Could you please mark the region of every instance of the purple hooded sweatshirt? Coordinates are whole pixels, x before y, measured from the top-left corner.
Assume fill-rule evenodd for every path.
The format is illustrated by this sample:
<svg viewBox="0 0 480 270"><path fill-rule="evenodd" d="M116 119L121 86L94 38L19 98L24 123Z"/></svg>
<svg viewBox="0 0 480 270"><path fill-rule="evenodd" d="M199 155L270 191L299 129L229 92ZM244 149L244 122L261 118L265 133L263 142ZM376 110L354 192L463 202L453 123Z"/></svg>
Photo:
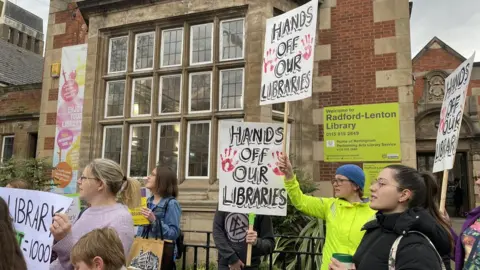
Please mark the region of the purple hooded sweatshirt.
<svg viewBox="0 0 480 270"><path fill-rule="evenodd" d="M479 218L480 218L480 207L477 207L472 210L467 216L466 221L465 221L459 234L458 235L452 230L451 230L455 243L455 270L462 270L463 268L465 258L465 254L462 242L462 238L461 236L465 230L469 227Z"/></svg>

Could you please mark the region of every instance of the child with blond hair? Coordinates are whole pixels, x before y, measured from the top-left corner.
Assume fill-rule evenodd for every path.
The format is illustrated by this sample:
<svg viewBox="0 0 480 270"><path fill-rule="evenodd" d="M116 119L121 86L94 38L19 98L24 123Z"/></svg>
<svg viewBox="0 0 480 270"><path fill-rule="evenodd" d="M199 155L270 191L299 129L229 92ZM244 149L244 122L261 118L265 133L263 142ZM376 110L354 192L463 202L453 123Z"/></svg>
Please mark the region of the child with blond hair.
<svg viewBox="0 0 480 270"><path fill-rule="evenodd" d="M122 243L116 231L112 228L102 228L100 229L96 229L82 236L74 246L71 252L70 257L71 262L75 270L126 270L125 263L126 265L126 260Z"/></svg>

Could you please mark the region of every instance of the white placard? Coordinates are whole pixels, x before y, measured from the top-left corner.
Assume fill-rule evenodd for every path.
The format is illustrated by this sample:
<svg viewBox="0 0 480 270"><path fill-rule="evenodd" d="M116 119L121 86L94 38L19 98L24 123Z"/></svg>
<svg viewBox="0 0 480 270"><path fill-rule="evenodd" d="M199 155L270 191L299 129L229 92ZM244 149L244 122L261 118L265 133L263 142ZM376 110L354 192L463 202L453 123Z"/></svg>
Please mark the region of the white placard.
<svg viewBox="0 0 480 270"><path fill-rule="evenodd" d="M444 98L440 115L440 119L437 133L435 159L434 162L433 173L437 172L452 169L454 164L454 159L458 143L459 134L461 127L467 91L473 67L473 63L475 56L475 52L470 58L465 61L445 79L444 92Z"/></svg>
<svg viewBox="0 0 480 270"><path fill-rule="evenodd" d="M48 270L49 268L52 249L54 239L50 232L49 228L52 223L52 218L56 212L63 213L68 209L72 202L71 198L53 193L29 190L6 188L0 188L0 196L6 201L9 206L10 215L12 216L18 240L29 270Z"/></svg>
<svg viewBox="0 0 480 270"><path fill-rule="evenodd" d="M219 211L245 213L253 213L261 215L285 216L287 212L287 193L284 186L284 177L278 167L278 157L282 153L283 131L283 124L228 121L221 121L219 125L219 144L217 169L219 181ZM289 135L287 141L287 154L288 156Z"/></svg>
<svg viewBox="0 0 480 270"><path fill-rule="evenodd" d="M278 16L268 19L266 23L266 27L264 51L264 59L262 65L262 82L260 96L260 105L265 105L299 100L311 97L312 93L314 54L317 20L318 4L317 0L312 1Z"/></svg>

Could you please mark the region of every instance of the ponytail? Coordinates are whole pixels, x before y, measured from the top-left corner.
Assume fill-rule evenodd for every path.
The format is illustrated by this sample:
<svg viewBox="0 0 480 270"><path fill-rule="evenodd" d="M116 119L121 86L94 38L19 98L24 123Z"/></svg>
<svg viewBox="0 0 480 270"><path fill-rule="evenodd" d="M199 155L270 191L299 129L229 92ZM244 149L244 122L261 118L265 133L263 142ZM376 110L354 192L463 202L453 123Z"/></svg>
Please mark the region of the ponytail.
<svg viewBox="0 0 480 270"><path fill-rule="evenodd" d="M450 231L450 226L444 218L440 212L438 203L439 199L438 197L439 193L438 190L439 190L436 179L431 173L427 172L421 172L420 174L424 180L426 188L427 194L424 207L447 232L451 247L452 249L454 245L453 237Z"/></svg>
<svg viewBox="0 0 480 270"><path fill-rule="evenodd" d="M132 209L140 206L141 204L141 185L139 181L135 179L131 178L125 178L124 185L120 191L119 193L120 201L124 204L129 208Z"/></svg>

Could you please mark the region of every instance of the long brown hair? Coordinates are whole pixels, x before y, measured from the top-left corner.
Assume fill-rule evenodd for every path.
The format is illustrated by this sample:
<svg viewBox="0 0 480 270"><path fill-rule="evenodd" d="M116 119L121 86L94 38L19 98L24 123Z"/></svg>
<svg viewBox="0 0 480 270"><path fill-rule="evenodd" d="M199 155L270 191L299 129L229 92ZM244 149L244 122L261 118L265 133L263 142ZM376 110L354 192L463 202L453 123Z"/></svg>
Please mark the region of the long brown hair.
<svg viewBox="0 0 480 270"><path fill-rule="evenodd" d="M168 197L172 197L177 198L178 194L178 181L176 173L171 169L167 167L163 166L157 166L156 171L155 184L155 188L154 192L164 198Z"/></svg>
<svg viewBox="0 0 480 270"><path fill-rule="evenodd" d="M0 249L1 253L0 260L0 270L27 270L26 263L16 238L16 234L13 225L13 221L10 215L8 206L6 202L0 197Z"/></svg>

